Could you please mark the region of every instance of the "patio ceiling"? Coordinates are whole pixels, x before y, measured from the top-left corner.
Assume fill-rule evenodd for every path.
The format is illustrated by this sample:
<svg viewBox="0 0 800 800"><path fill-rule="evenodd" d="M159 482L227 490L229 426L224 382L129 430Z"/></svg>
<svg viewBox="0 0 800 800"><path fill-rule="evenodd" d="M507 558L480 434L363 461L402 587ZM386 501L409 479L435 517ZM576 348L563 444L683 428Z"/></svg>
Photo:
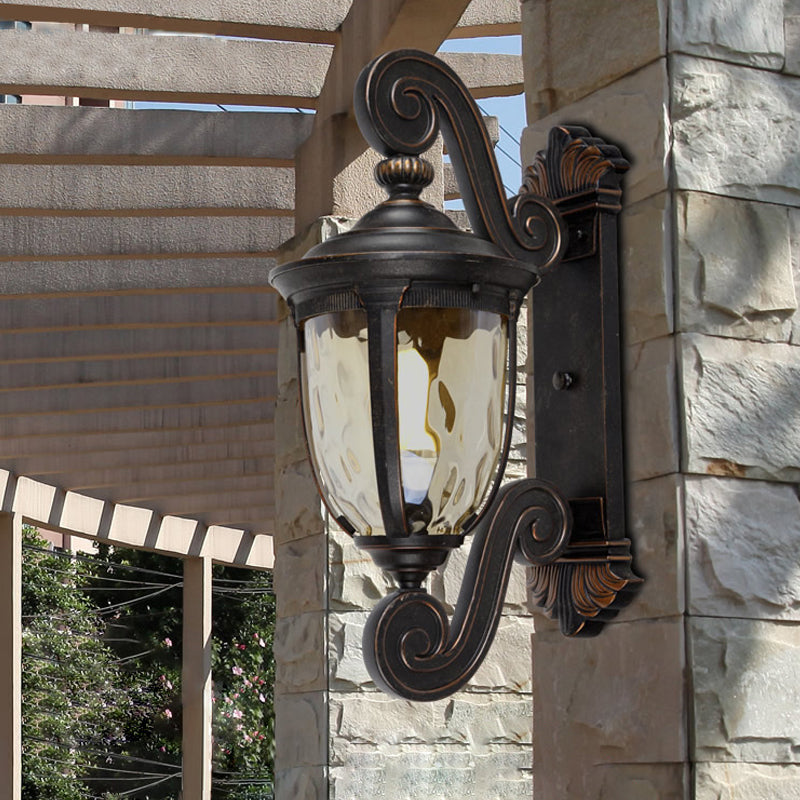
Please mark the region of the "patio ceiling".
<svg viewBox="0 0 800 800"><path fill-rule="evenodd" d="M17 511L34 522L87 536L182 553L204 548L222 561L270 566L271 545L252 545L273 532L274 409L276 393L278 299L266 283L278 247L294 234L294 153L313 133L313 114L256 111L249 113L65 106L0 104L0 475L6 483L2 511ZM185 0L169 12L153 0L50 0L46 3L0 3L0 18L80 26L0 32L0 92L54 104L53 97L173 101L301 108L335 107L324 98L336 90L327 78L351 3L215 2ZM446 55L478 97L521 92L521 68L518 56ZM451 36L504 34L519 31L519 3L472 0ZM201 36L135 36L144 28L253 38L247 41ZM130 33L113 34L98 27L126 28ZM393 0L397 8L422 4Z"/></svg>

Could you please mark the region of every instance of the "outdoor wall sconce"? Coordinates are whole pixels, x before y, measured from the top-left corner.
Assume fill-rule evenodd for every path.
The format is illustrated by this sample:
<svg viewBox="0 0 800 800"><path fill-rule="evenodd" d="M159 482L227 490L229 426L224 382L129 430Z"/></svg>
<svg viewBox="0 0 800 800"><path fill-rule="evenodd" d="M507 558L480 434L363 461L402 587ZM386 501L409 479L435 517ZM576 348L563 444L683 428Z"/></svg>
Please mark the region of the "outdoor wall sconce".
<svg viewBox="0 0 800 800"><path fill-rule="evenodd" d="M620 209L619 175L628 168L618 150L580 128L554 128L546 152L539 154L518 196L506 199L489 138L477 107L463 83L444 63L424 52L403 49L380 56L362 71L355 89L355 113L366 140L385 157L374 173L390 196L347 232L313 247L303 259L273 268L269 279L287 301L299 331L299 369L308 448L321 495L333 517L380 566L394 576L399 588L376 605L366 626L362 649L371 676L384 691L414 700L436 700L459 690L476 671L494 638L513 560L532 566L532 594L569 635L591 633L616 610L635 583L624 519L616 217ZM534 286L532 317L536 478L499 485L511 441L516 379L516 322L524 295ZM433 166L419 157L442 131L474 233L462 232L443 214L418 198L433 177ZM452 621L421 584L471 532L474 542Z"/></svg>

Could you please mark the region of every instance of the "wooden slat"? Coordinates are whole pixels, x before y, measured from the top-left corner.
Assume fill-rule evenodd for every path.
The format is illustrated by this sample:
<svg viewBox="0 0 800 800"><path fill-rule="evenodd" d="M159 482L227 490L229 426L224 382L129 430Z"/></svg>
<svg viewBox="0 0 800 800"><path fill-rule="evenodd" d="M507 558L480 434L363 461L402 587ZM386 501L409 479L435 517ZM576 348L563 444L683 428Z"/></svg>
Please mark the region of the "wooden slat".
<svg viewBox="0 0 800 800"><path fill-rule="evenodd" d="M122 488L152 482L162 482L165 487L171 482L192 481L207 478L210 472L209 464L204 462L197 463L185 462L180 464L135 466L98 469L74 469L59 473L48 473L45 479L66 489L104 497L112 499L115 492ZM222 459L215 463L213 474L220 479L227 477L243 477L249 475L264 475L274 467L274 455L241 459Z"/></svg>
<svg viewBox="0 0 800 800"><path fill-rule="evenodd" d="M274 374L258 374L251 376L220 376L215 379L205 377L163 382L133 382L95 388L90 386L65 389L37 389L6 393L0 406L0 417L21 416L45 414L98 412L110 409L158 408L222 402L248 397L263 398L264 402L274 402L277 389L277 381Z"/></svg>
<svg viewBox="0 0 800 800"><path fill-rule="evenodd" d="M199 478L193 481L171 481L166 485L162 482L141 482L122 486L116 491L117 497L116 501L127 504L140 505L169 497L185 497L189 498L208 497L214 494L230 493L234 499L239 492L260 493L259 505L273 504L274 500L272 488L272 471L266 473L241 475L226 477Z"/></svg>
<svg viewBox="0 0 800 800"><path fill-rule="evenodd" d="M274 557L271 536L255 535L246 531L224 528L172 517L163 517L150 510L111 503L72 492L63 492L53 486L26 478L18 478L7 470L0 470L0 494L2 510L21 514L26 521L52 529L117 545L139 547L177 556L205 555L219 562L268 570L273 566ZM271 533L271 529L263 528L262 533Z"/></svg>
<svg viewBox="0 0 800 800"><path fill-rule="evenodd" d="M12 459L4 457L3 462L17 473L37 477L59 474L64 481L64 485L73 488L78 486L76 475L91 473L110 472L114 470L139 469L142 475L147 476L147 468L165 468L166 473L174 465L207 465L205 478L214 475L213 465L219 462L274 457L274 444L271 440L253 439L245 441L230 441L145 448L134 447L130 451L112 450L76 454L65 452L57 456L45 455L35 455ZM172 494L171 485L161 482L161 494ZM81 489L92 484L81 482ZM114 483L106 478L103 485ZM266 483L271 485L271 478Z"/></svg>
<svg viewBox="0 0 800 800"><path fill-rule="evenodd" d="M207 514L213 514L215 520L225 517L232 520L237 514L241 516L257 514L259 518L266 519L273 514L273 493L264 487L252 490L232 491L199 495L174 495L149 497L136 504L153 508L165 515L188 516L205 518Z"/></svg>
<svg viewBox="0 0 800 800"><path fill-rule="evenodd" d="M9 460L31 456L62 457L67 453L72 457L118 451L128 453L135 449L142 450L164 447L182 447L223 442L235 442L253 440L271 441L274 437L274 427L271 421L266 421L221 427L206 427L191 429L171 429L161 430L88 433L59 436L49 435L27 436L0 439L0 459Z"/></svg>
<svg viewBox="0 0 800 800"><path fill-rule="evenodd" d="M272 419L271 399L262 397L237 397L224 402L201 402L193 404L139 408L106 409L101 411L91 408L67 414L59 413L4 417L0 414L0 439L27 436L80 435L98 433L125 433L133 431L156 431L200 428L207 425L213 427L254 423Z"/></svg>
<svg viewBox="0 0 800 800"><path fill-rule="evenodd" d="M241 287L268 289L268 272L275 263L273 259L258 257L216 257L139 260L115 260L6 262L0 265L2 276L2 291L8 295L29 295L41 293L95 292L99 293L167 289L172 290Z"/></svg>
<svg viewBox="0 0 800 800"><path fill-rule="evenodd" d="M275 353L252 353L232 355L224 354L195 354L176 356L83 361L79 359L52 363L0 364L0 408L11 394L32 389L67 391L76 388L100 388L154 381L161 383L197 380L206 377L217 379L233 376L276 374L277 359Z"/></svg>

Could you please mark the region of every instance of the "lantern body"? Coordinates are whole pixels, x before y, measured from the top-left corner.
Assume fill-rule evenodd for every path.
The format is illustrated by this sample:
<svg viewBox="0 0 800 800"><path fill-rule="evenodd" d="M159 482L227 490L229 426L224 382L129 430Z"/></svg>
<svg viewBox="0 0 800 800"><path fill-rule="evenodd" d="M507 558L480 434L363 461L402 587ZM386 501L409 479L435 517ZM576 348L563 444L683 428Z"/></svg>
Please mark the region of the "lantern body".
<svg viewBox="0 0 800 800"><path fill-rule="evenodd" d="M508 321L504 315L475 309L402 307L397 312L394 341L377 343L394 351L395 374L390 377L398 423L398 452L387 456L399 460L403 506L409 534L462 534L481 506L495 476L502 448ZM379 500L372 415L367 311L360 309L323 314L307 319L303 327L304 346L301 362L304 416L312 461L323 497L337 518L344 518L359 536L386 536Z"/></svg>
<svg viewBox="0 0 800 800"><path fill-rule="evenodd" d="M497 630L513 559L532 566L531 592L569 635L590 634L616 611L639 580L632 572L628 539L624 535L615 216L619 211L619 176L628 167L618 150L582 128L562 127L551 130L548 151L539 153L518 196L505 197L488 133L468 89L445 63L422 51L400 50L375 58L359 75L354 96L355 117L368 142L384 156L374 175L390 196L345 233L316 245L303 258L271 269L270 282L284 297L300 333L299 359L307 443L320 490L331 512L364 551L396 580L398 589L377 603L364 628L363 651L370 677L385 691L408 699L429 701L444 698L466 684L482 661ZM533 297L537 477L499 485L510 446L516 382L516 321L524 295L564 259L552 282ZM446 216L419 198L433 179L433 167L420 157L442 133L473 231L459 231ZM452 621L441 603L421 588L429 573L440 568L468 532L474 537ZM553 473L566 493L544 479Z"/></svg>

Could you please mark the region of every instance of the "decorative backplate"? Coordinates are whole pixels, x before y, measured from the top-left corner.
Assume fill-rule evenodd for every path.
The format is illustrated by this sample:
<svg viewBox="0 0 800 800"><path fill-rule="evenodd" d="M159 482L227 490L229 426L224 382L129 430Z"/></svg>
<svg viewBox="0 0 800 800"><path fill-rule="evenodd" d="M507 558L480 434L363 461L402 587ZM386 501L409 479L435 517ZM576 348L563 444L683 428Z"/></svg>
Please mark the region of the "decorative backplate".
<svg viewBox="0 0 800 800"><path fill-rule="evenodd" d="M543 277L531 296L531 332L532 343L534 474L557 485L573 509L574 525L569 544L558 557L533 562L530 584L532 599L558 621L565 635L591 635L598 631L600 623L615 614L639 579L631 570L630 542L625 535L625 518L621 394L621 357L617 247L617 215L621 208L620 178L629 166L620 151L582 128L565 126L551 129L547 150L539 153L527 171L522 193L544 194L559 209L568 227L569 241L562 263Z"/></svg>

